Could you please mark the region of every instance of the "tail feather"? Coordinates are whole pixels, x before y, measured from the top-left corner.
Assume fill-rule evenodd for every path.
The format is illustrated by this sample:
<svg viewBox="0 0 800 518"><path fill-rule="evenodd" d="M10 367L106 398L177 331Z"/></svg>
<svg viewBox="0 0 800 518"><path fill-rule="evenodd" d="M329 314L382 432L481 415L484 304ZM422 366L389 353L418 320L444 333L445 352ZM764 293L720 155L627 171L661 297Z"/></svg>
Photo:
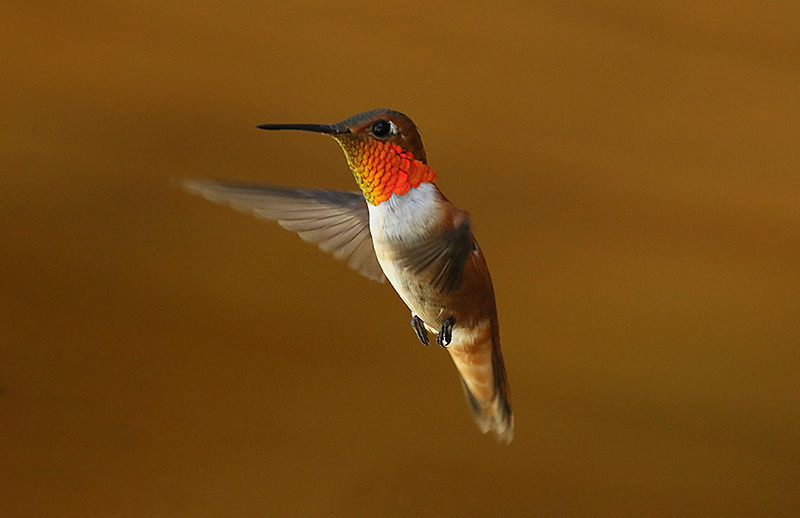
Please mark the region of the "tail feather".
<svg viewBox="0 0 800 518"><path fill-rule="evenodd" d="M505 397L497 396L488 404L482 405L470 391L462 376L460 378L463 391L471 411L474 420L480 431L485 434L491 431L495 433L499 441L503 442L507 444L512 441L514 433L514 419L508 402Z"/></svg>
<svg viewBox="0 0 800 518"><path fill-rule="evenodd" d="M495 335L484 344L477 343L467 347L450 347L450 354L459 372L463 391L476 424L482 433L494 432L500 441L510 444L514 433L514 420L510 406L508 385L502 355Z"/></svg>

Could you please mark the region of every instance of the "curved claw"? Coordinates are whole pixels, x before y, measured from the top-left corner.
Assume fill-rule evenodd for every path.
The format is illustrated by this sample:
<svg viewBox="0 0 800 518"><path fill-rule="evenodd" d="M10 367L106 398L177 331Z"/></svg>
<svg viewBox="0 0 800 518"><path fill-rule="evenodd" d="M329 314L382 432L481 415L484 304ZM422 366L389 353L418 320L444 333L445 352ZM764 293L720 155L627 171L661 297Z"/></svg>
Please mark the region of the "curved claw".
<svg viewBox="0 0 800 518"><path fill-rule="evenodd" d="M417 315L413 315L411 322L411 325L423 345L429 346L429 342L427 329L425 328L424 323Z"/></svg>
<svg viewBox="0 0 800 518"><path fill-rule="evenodd" d="M452 333L455 322L455 318L452 316L442 322L440 330L437 337L437 343L441 346L445 348L451 343L452 339Z"/></svg>

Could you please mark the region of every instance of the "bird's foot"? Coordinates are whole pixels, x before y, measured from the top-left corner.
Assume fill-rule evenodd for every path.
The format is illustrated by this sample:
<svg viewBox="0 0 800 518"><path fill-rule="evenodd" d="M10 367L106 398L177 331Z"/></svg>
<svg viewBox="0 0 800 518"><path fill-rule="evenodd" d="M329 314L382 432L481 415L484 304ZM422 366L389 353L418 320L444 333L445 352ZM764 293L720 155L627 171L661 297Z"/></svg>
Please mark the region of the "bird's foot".
<svg viewBox="0 0 800 518"><path fill-rule="evenodd" d="M413 328L422 344L429 347L429 342L427 329L425 328L424 323L416 314L412 316L411 324L412 328Z"/></svg>
<svg viewBox="0 0 800 518"><path fill-rule="evenodd" d="M455 322L455 318L452 316L442 322L440 330L437 337L437 343L441 346L445 348L451 343L452 339L452 333Z"/></svg>

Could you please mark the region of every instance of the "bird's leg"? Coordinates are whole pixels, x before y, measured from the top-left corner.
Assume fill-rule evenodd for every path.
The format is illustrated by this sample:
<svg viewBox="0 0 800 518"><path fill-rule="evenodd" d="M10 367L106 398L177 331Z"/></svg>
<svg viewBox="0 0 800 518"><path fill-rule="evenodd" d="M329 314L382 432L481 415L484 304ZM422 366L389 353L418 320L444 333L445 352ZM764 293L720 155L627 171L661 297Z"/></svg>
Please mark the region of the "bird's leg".
<svg viewBox="0 0 800 518"><path fill-rule="evenodd" d="M417 315L412 315L411 325L423 345L428 346L429 342L427 329L425 328L424 323Z"/></svg>
<svg viewBox="0 0 800 518"><path fill-rule="evenodd" d="M455 318L452 316L442 322L440 330L437 337L437 343L441 346L445 348L451 343L452 339L452 333L453 327L455 323Z"/></svg>

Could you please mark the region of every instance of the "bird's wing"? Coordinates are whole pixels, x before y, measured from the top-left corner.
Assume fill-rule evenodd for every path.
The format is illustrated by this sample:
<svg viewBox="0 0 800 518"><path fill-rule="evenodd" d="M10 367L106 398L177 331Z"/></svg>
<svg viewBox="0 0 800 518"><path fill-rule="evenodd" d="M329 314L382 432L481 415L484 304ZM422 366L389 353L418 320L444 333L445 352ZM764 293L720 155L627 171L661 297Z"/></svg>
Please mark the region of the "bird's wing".
<svg viewBox="0 0 800 518"><path fill-rule="evenodd" d="M285 228L295 232L304 240L318 244L319 248L332 254L337 260L346 260L350 267L370 279L382 282L386 279L376 257L369 227L369 214L366 202L361 193L340 191L295 189L263 185L205 180L185 180L181 184L185 190L198 194L215 203L226 204L237 210L275 221Z"/></svg>
<svg viewBox="0 0 800 518"><path fill-rule="evenodd" d="M476 244L470 228L468 220L465 215L461 222L451 229L436 237L409 244L398 258L399 264L417 274L427 271L431 272L431 284L433 288L441 292L445 293L458 289L461 284L465 266L470 254L476 250Z"/></svg>

